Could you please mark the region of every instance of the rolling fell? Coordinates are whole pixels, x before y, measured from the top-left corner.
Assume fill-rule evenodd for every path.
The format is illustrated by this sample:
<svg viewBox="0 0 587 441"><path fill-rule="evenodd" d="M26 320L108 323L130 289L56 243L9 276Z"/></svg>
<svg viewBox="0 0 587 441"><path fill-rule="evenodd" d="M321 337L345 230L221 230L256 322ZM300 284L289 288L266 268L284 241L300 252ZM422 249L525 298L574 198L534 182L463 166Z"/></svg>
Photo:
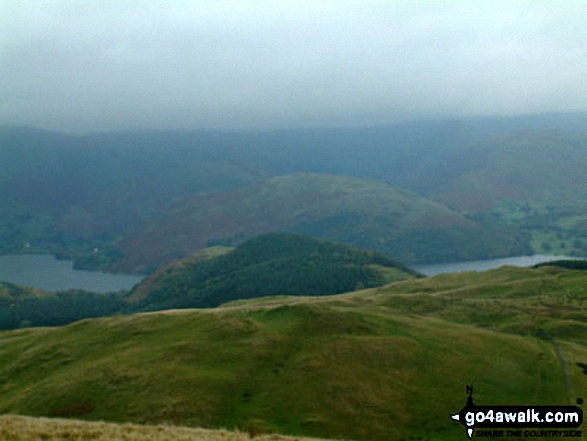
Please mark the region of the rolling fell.
<svg viewBox="0 0 587 441"><path fill-rule="evenodd" d="M404 439L447 440L464 438L463 428L449 418L465 404L465 385L474 383L476 404L572 404L587 388L585 332L586 272L549 267L534 269L504 268L485 273L469 273L402 281L382 287L329 297L265 298L238 302L207 310L176 310L85 320L66 326L0 332L0 411L4 413L154 424L167 423L214 428L256 429L257 433L275 433L345 439L396 440Z"/></svg>

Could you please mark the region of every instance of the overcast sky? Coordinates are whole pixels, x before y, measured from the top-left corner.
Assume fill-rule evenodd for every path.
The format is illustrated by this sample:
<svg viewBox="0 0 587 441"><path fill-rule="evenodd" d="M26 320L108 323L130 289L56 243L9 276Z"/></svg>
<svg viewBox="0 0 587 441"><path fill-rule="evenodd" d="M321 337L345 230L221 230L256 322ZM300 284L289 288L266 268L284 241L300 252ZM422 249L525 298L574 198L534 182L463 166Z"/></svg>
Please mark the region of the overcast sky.
<svg viewBox="0 0 587 441"><path fill-rule="evenodd" d="M117 129L152 128L237 128L370 125L419 118L587 110L587 1L583 0L473 0L418 1L328 0L0 0L0 124L27 125L74 132Z"/></svg>

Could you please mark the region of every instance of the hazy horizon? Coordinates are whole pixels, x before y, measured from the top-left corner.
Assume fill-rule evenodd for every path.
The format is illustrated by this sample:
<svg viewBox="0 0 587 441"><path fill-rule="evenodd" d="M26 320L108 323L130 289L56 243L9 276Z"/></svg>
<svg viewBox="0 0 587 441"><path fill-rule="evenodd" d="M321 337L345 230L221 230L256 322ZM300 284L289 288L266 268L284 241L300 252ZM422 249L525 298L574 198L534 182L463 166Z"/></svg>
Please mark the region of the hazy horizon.
<svg viewBox="0 0 587 441"><path fill-rule="evenodd" d="M126 1L80 2L68 0L31 4L8 0L0 3L0 125L28 126L70 133L151 129L253 129L374 126L414 120L577 112L587 112L587 26L587 2L518 1L440 2L323 1L288 4L265 0L240 1Z"/></svg>
<svg viewBox="0 0 587 441"><path fill-rule="evenodd" d="M320 131L373 130L424 124L477 123L486 121L494 123L510 121L518 119L524 121L519 130L525 131L532 128L543 118L549 122L543 130L560 130L581 131L587 118L587 111L562 112L546 112L524 113L503 116L499 115L485 115L445 117L416 117L412 119L400 119L381 123L347 124L300 125L257 127L208 127L204 126L166 127L110 127L95 130L91 129L83 130L67 128L53 128L30 124L24 124L0 123L0 129L42 131L70 136L114 135L118 134L163 133L167 132L184 133L209 132L214 133L269 133L273 132ZM568 127L564 129L560 128L560 123ZM518 130L514 128L510 132Z"/></svg>

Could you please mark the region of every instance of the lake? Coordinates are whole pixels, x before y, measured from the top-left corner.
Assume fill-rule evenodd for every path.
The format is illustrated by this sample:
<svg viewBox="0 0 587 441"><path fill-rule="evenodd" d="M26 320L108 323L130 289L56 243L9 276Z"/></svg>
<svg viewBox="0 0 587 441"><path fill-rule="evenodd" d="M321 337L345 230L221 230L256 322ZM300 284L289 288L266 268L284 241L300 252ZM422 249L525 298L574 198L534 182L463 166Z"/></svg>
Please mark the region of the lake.
<svg viewBox="0 0 587 441"><path fill-rule="evenodd" d="M579 259L584 260L583 258L553 255L534 255L530 256L520 256L504 258L481 260L424 265L413 265L412 267L423 274L429 276L444 273L456 273L466 271L483 271L496 268L507 265L511 265L521 267L528 267L540 263L557 260Z"/></svg>
<svg viewBox="0 0 587 441"><path fill-rule="evenodd" d="M79 270L73 269L73 261L57 260L53 255L25 255L6 255L0 256L0 281L39 288L51 292L72 289L81 289L101 293L111 292L121 290L127 290L142 280L143 276L107 273L96 271ZM555 260L568 259L574 258L566 256L544 255L533 255L494 259L412 266L418 271L428 276L443 273L453 273L465 271L482 271L506 265L526 267L539 263Z"/></svg>
<svg viewBox="0 0 587 441"><path fill-rule="evenodd" d="M130 289L133 285L141 281L143 277L135 275L115 274L96 271L79 270L73 269L73 261L59 260L50 255L34 255L25 254L21 255L6 255L0 256L0 281L33 287L52 292L73 289L81 289L101 293Z"/></svg>

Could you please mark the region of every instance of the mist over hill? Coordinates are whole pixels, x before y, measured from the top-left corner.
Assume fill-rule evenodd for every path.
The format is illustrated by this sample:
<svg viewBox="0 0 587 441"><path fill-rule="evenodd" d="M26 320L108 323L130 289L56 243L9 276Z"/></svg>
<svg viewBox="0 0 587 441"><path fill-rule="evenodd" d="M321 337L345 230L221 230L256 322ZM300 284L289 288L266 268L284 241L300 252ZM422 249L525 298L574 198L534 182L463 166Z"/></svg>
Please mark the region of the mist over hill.
<svg viewBox="0 0 587 441"><path fill-rule="evenodd" d="M519 254L526 252L524 235L513 227L483 224L472 221L442 205L381 183L331 175L302 173L277 177L262 181L249 188L223 193L210 193L183 198L177 201L154 223L129 235L120 242L120 249L124 256L117 264L117 268L136 271L147 265L157 266L167 261L186 256L192 250L202 249L209 245L233 245L246 238L273 231L290 231L374 250L406 263L472 259L493 256Z"/></svg>
<svg viewBox="0 0 587 441"><path fill-rule="evenodd" d="M572 133L559 131L529 130L498 137L472 144L446 157L441 167L445 169L444 176L439 177L436 181L430 180L434 187L430 193L434 198L462 211L484 211L492 209L495 203L504 200L521 200L549 205L582 205L587 197L587 177L584 172L587 166L587 133Z"/></svg>
<svg viewBox="0 0 587 441"><path fill-rule="evenodd" d="M460 260L555 250L582 256L587 233L581 208L587 186L583 172L587 149L585 113L532 115L506 118L485 118L423 121L368 128L314 129L260 131L157 131L98 133L76 136L23 128L1 128L0 132L0 252L41 251L75 259L78 267L140 271L185 255L207 245L208 241L285 229L378 250L391 257L410 262ZM374 212L365 209L366 202L351 201L336 209L345 190L323 192L317 183L316 194L326 197L320 203L326 211L331 210L327 223L319 216L300 218L300 210L316 210L298 200L296 220L286 207L268 213L283 218L273 223L243 213L243 200L274 181L270 179L298 173L318 173L367 179L403 189L451 208L433 208L438 213L445 209L446 229L404 238L377 205L389 205L372 198ZM201 223L212 206L225 212L224 220L196 235L194 226L172 232L172 228L153 242L163 225L184 222L192 215ZM449 232L449 228L476 226L481 243L490 235L495 246L473 245L480 250L473 256L457 238L468 236ZM276 200L291 200L286 186L271 196ZM135 244L143 236L149 239L139 247ZM257 202L271 208L271 203L257 198ZM406 211L395 206L390 212ZM349 181L337 180L344 187ZM414 243L412 250L403 244Z"/></svg>

